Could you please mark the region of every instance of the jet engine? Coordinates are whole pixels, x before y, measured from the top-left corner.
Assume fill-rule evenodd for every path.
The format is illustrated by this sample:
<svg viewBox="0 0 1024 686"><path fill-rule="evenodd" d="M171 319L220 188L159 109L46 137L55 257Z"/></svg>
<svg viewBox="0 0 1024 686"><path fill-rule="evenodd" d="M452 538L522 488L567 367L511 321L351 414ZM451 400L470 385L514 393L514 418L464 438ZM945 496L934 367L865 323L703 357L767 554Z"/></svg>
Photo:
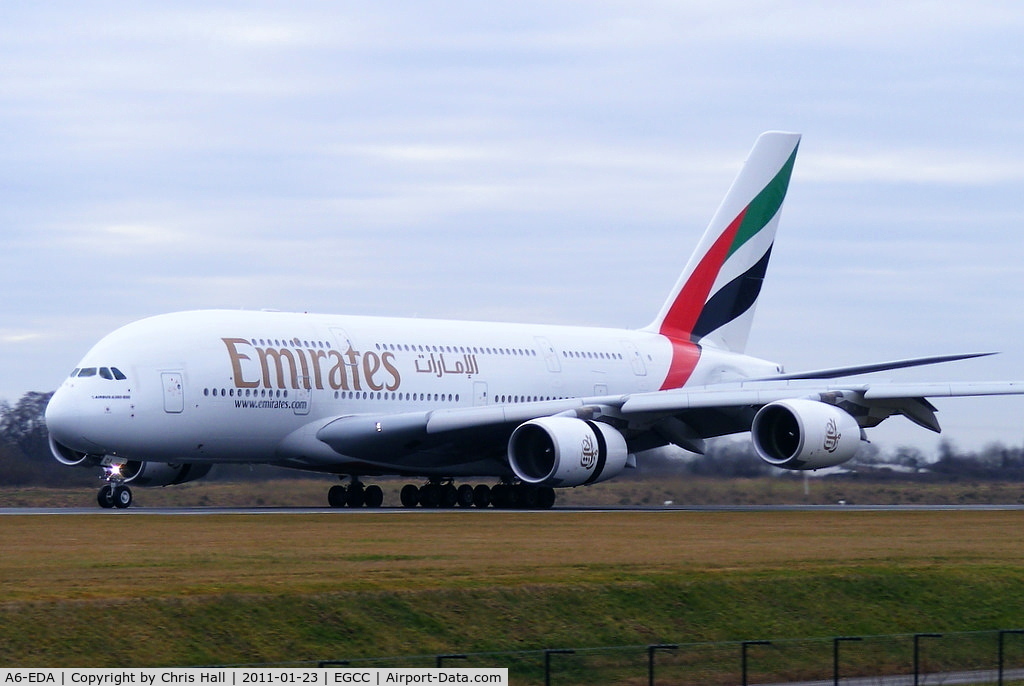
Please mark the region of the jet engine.
<svg viewBox="0 0 1024 686"><path fill-rule="evenodd" d="M81 466L86 467L97 466L101 463L102 456L93 455L86 453L76 451L58 442L50 435L48 440L51 452L55 459L62 464L69 466Z"/></svg>
<svg viewBox="0 0 1024 686"><path fill-rule="evenodd" d="M614 477L626 467L628 454L625 438L608 424L569 417L556 417L537 418L522 424L513 432L508 445L508 461L516 476L525 483L555 487L567 487L599 482Z"/></svg>
<svg viewBox="0 0 1024 686"><path fill-rule="evenodd" d="M852 458L860 447L861 431L854 417L837 407L813 400L803 399L787 399L770 403L761 408L755 416L751 428L753 445L761 459L776 467L795 470L811 470L838 465Z"/></svg>
<svg viewBox="0 0 1024 686"><path fill-rule="evenodd" d="M174 485L196 480L206 475L211 469L211 464L191 463L166 463L142 461L129 461L123 466L121 473L124 478L125 482L144 487L150 487Z"/></svg>

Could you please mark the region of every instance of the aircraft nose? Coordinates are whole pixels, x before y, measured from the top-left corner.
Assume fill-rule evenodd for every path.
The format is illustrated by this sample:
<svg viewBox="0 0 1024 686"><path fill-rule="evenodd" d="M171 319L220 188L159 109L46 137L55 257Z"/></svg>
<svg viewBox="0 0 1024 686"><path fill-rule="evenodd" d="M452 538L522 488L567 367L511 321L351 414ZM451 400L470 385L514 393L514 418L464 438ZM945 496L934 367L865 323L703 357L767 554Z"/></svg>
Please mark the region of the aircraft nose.
<svg viewBox="0 0 1024 686"><path fill-rule="evenodd" d="M48 431L51 439L68 448L85 453L101 453L105 450L97 441L96 433L102 430L101 418L91 415L82 399L74 386L66 385L56 391L47 406L44 415Z"/></svg>
<svg viewBox="0 0 1024 686"><path fill-rule="evenodd" d="M76 419L75 404L72 394L66 386L62 386L52 396L46 408L44 415L47 428L51 436L61 442L66 442L69 437L73 437L77 432Z"/></svg>

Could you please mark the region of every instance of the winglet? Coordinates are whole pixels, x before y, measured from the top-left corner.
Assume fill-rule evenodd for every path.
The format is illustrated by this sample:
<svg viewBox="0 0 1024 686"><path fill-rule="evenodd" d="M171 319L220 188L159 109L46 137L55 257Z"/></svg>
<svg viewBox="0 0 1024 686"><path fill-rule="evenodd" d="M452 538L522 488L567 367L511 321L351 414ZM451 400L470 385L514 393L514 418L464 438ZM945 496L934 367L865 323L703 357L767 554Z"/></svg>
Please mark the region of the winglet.
<svg viewBox="0 0 1024 686"><path fill-rule="evenodd" d="M768 264L783 201L786 194L800 140L799 133L766 132L758 138L747 160L711 221L697 248L654 322L645 328L662 334L684 347L688 344L710 345L730 351L744 352L755 307Z"/></svg>

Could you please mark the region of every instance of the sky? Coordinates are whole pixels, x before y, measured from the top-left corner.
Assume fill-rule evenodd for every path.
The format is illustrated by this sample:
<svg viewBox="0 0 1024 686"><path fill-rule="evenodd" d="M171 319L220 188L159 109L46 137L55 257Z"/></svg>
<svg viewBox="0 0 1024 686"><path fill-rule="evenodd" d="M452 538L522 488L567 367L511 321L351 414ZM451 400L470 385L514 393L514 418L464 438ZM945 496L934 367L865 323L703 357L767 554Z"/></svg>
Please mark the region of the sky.
<svg viewBox="0 0 1024 686"><path fill-rule="evenodd" d="M954 352L1000 351L1000 356L890 374L900 380L1024 380L1024 240L1024 6L1017 2L646 2L222 2L13 2L0 3L0 398L15 402L24 392L53 390L94 342L120 325L155 313L201 308L258 309L638 327L652 320L758 134L766 130L799 131L803 139L747 352L799 370ZM946 437L962 448L1024 441L1024 398L936 400ZM933 434L896 417L870 433L876 443L934 448Z"/></svg>

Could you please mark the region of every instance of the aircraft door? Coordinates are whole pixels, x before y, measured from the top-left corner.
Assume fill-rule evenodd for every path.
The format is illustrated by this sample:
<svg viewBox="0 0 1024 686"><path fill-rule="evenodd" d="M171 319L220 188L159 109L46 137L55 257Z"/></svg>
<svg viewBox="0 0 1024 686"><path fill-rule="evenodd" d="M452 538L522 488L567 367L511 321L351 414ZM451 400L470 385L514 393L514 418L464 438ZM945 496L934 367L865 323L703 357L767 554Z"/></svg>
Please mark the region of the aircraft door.
<svg viewBox="0 0 1024 686"><path fill-rule="evenodd" d="M184 407L183 372L177 371L175 372L163 372L161 375L163 391L164 408L166 413L183 413Z"/></svg>
<svg viewBox="0 0 1024 686"><path fill-rule="evenodd" d="M486 406L488 401L487 390L487 383L476 381L473 385L474 394L473 401L474 406Z"/></svg>
<svg viewBox="0 0 1024 686"><path fill-rule="evenodd" d="M632 366L633 371L636 376L646 376L647 372L646 367L640 352L634 344L628 341L622 341L622 345L629 360Z"/></svg>
<svg viewBox="0 0 1024 686"><path fill-rule="evenodd" d="M292 403L293 411L295 415L307 415L310 410L312 394L311 391L311 381L309 377L299 377L299 388L295 392L295 398Z"/></svg>
<svg viewBox="0 0 1024 686"><path fill-rule="evenodd" d="M546 361L547 367L550 372L556 373L561 371L561 367L557 352L548 339L541 337L534 337Z"/></svg>

